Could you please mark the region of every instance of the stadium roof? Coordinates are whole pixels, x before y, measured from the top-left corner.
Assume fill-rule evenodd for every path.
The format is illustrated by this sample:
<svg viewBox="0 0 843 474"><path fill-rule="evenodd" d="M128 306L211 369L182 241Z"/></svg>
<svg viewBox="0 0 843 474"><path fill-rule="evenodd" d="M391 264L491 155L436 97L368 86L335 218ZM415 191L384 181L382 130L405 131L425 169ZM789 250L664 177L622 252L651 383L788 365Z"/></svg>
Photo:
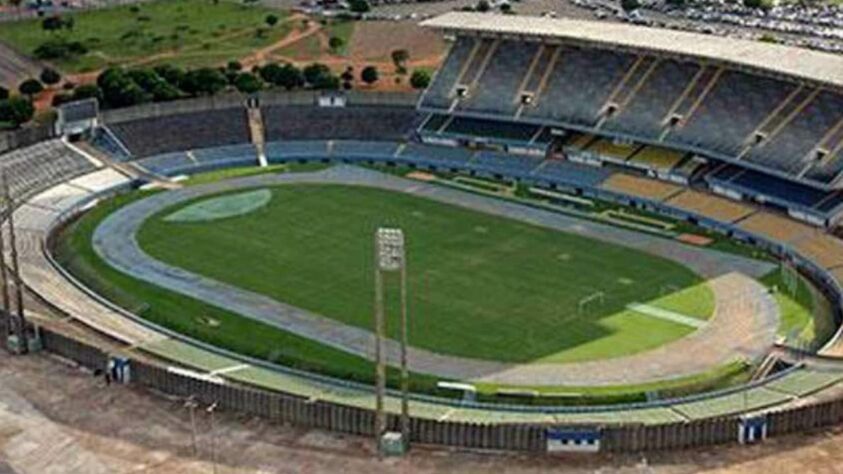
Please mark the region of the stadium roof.
<svg viewBox="0 0 843 474"><path fill-rule="evenodd" d="M778 75L782 75L820 82L843 89L843 56L769 43L618 23L464 12L451 12L422 22L422 26L433 28L452 33L495 34L573 43L581 42L604 46L611 49L624 48L639 50L650 50L657 53L697 58L703 60L724 62L739 67L755 69Z"/></svg>

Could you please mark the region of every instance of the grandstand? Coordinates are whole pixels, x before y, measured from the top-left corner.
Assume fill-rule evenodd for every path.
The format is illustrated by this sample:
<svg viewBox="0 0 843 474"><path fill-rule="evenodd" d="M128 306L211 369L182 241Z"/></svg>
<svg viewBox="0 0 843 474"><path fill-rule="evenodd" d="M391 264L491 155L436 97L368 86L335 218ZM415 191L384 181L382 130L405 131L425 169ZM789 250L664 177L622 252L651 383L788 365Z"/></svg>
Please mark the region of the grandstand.
<svg viewBox="0 0 843 474"><path fill-rule="evenodd" d="M246 114L243 108L218 109L212 114L205 112L196 112L149 118L108 124L109 128L117 137L133 156L142 157L165 153L215 146L231 145L249 141L249 132Z"/></svg>
<svg viewBox="0 0 843 474"><path fill-rule="evenodd" d="M71 149L60 140L50 140L16 150L4 155L0 163L0 171L7 180L12 197L20 198L36 192L56 183L68 180L79 175L92 171L101 165Z"/></svg>
<svg viewBox="0 0 843 474"><path fill-rule="evenodd" d="M625 174L618 173L613 175L601 184L601 188L622 194L635 196L659 202L663 201L681 192L682 187L674 184Z"/></svg>
<svg viewBox="0 0 843 474"><path fill-rule="evenodd" d="M670 177L670 169L687 163L686 154L700 155L711 162L716 171L707 181L713 189L739 199L746 198L789 210L792 216L824 227L836 221L843 210L833 190L843 183L843 93L840 79L843 63L838 57L812 52L797 57L779 46L718 38L713 43L688 32L659 32L622 25L594 28L589 22L451 13L422 23L455 37L453 50L419 102L420 110L434 115L424 132L447 132L454 123L509 123L510 130L528 126L564 129L580 133L563 146L586 161L607 160L654 172L659 177L687 183L696 172L696 167L684 168ZM658 157L647 144L670 150ZM461 135L469 135L484 127L463 127Z"/></svg>
<svg viewBox="0 0 843 474"><path fill-rule="evenodd" d="M419 121L418 116L413 109L405 107L321 107L317 108L309 106L268 106L263 109L266 137L266 141L293 140L386 140L397 141L405 139L410 132L415 129Z"/></svg>
<svg viewBox="0 0 843 474"><path fill-rule="evenodd" d="M686 190L667 199L665 203L670 206L676 208L721 222L733 223L747 217L755 211L752 207L730 200L714 196L687 188Z"/></svg>

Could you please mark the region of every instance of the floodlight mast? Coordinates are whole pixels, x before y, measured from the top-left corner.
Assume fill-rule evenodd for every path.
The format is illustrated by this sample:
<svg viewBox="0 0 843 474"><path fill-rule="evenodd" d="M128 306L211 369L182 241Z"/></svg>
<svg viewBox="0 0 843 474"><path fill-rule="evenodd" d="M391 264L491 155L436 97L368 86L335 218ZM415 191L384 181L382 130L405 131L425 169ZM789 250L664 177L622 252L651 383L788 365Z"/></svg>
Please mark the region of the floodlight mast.
<svg viewBox="0 0 843 474"><path fill-rule="evenodd" d="M9 184L5 172L0 175L0 187L2 187L2 194L4 207L3 211L9 228L9 236L8 245L10 249L11 271L12 279L14 283L16 308L17 312L16 318L12 315L10 310L8 316L8 323L14 322L14 332L18 336L20 345L18 348L19 353L28 353L28 344L26 330L26 323L23 296L23 287L20 275L20 269L16 238L16 230L14 218L15 207ZM5 298L8 293L7 283L4 278L4 305L8 302ZM2 232L2 225L0 225L0 232Z"/></svg>
<svg viewBox="0 0 843 474"><path fill-rule="evenodd" d="M407 363L408 318L407 309L406 260L404 233L401 229L389 228L379 228L375 235L375 337L376 381L376 424L375 429L376 441L379 457L382 453L380 447L381 438L386 430L386 420L383 403L386 381L386 364L383 347L386 336L386 324L384 295L385 291L383 279L385 273L400 273L401 335L400 353L402 402L401 419L402 440L406 444L409 438L409 404L408 400L409 378Z"/></svg>

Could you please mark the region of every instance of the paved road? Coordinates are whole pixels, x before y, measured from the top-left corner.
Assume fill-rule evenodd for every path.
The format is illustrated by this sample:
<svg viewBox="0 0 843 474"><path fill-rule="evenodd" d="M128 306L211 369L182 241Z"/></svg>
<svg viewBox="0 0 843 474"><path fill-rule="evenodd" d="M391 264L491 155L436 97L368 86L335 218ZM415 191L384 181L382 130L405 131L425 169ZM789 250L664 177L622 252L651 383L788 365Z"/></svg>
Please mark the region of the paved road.
<svg viewBox="0 0 843 474"><path fill-rule="evenodd" d="M162 193L134 203L109 216L94 233L94 246L99 255L117 269L135 277L352 353L372 359L373 339L371 333L245 290L168 265L149 256L139 247L135 235L145 220L162 209L202 196L242 188L300 183L327 183L368 186L409 193L438 201L623 245L680 262L709 279L716 298L715 316L703 328L686 337L656 349L626 357L598 361L558 364L547 363L513 364L443 355L416 348L410 350L410 368L415 371L451 378L512 384L551 385L609 385L660 380L693 374L733 360L739 354L753 359L765 354L773 344L778 320L778 309L772 297L753 279L770 271L773 265L728 254L688 246L680 243L574 218L513 203L404 179L358 168L339 166L321 172L311 173L254 176ZM390 340L387 349L390 360L397 360L398 345Z"/></svg>
<svg viewBox="0 0 843 474"><path fill-rule="evenodd" d="M0 84L10 89L16 90L17 86L24 80L28 78L37 77L42 68L39 63L20 54L0 41Z"/></svg>

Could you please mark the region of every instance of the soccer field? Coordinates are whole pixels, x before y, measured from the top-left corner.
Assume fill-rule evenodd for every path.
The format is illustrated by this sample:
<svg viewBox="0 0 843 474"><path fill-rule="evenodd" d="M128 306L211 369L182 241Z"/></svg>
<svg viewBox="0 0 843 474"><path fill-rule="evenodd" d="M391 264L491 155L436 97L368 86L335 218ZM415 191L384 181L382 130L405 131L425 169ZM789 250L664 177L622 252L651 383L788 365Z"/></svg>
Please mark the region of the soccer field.
<svg viewBox="0 0 843 474"><path fill-rule="evenodd" d="M502 361L579 361L626 355L661 345L693 332L694 327L626 308L632 302L701 320L712 315L714 294L698 276L675 262L621 247L512 221L408 195L375 189L332 185L292 185L272 188L269 202L242 215L207 221L168 219L178 208L169 209L147 222L138 236L141 246L151 255L170 264L244 288L358 327L370 328L373 302L372 235L378 226L400 226L408 236L409 277L412 345L445 354ZM597 298L583 309L580 302L596 294L604 295L601 303Z"/></svg>

